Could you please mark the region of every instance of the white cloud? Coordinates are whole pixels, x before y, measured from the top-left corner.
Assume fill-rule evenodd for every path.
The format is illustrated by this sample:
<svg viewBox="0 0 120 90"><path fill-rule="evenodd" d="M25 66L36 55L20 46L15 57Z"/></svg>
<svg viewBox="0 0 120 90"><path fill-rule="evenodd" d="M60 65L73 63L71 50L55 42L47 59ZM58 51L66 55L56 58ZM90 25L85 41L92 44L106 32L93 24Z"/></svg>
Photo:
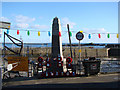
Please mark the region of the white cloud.
<svg viewBox="0 0 120 90"><path fill-rule="evenodd" d="M69 18L65 17L66 18L62 18L61 21L61 26L63 27L67 27L67 24L69 24L70 28L72 28L77 24L69 20Z"/></svg>
<svg viewBox="0 0 120 90"><path fill-rule="evenodd" d="M50 27L46 25L41 25L38 24L30 26L30 28L35 29L46 29L50 28Z"/></svg>
<svg viewBox="0 0 120 90"><path fill-rule="evenodd" d="M9 22L11 21L7 18L5 17L4 17L0 17L0 21Z"/></svg>
<svg viewBox="0 0 120 90"><path fill-rule="evenodd" d="M13 28L19 28L26 29L24 28L37 29L48 29L50 27L46 25L41 25L37 24L33 25L35 24L30 24L36 20L35 18L31 18L27 16L20 15L16 15L18 16L15 16L15 20L16 24ZM42 19L44 17L39 17L39 19Z"/></svg>
<svg viewBox="0 0 120 90"><path fill-rule="evenodd" d="M103 28L83 28L82 30L87 33L107 33L107 31Z"/></svg>
<svg viewBox="0 0 120 90"><path fill-rule="evenodd" d="M15 21L14 21L16 24L10 28L20 28L24 29L29 27L30 26L30 22L31 24L34 20L35 22L35 18L31 18L27 16L20 15L16 15L18 16L15 16Z"/></svg>
<svg viewBox="0 0 120 90"><path fill-rule="evenodd" d="M12 28L22 28L22 29L30 27L29 26L29 24L23 23L18 23Z"/></svg>
<svg viewBox="0 0 120 90"><path fill-rule="evenodd" d="M21 15L17 15L16 17L15 15L15 21L18 23L30 23L36 20L34 19L36 18L32 18L25 16Z"/></svg>

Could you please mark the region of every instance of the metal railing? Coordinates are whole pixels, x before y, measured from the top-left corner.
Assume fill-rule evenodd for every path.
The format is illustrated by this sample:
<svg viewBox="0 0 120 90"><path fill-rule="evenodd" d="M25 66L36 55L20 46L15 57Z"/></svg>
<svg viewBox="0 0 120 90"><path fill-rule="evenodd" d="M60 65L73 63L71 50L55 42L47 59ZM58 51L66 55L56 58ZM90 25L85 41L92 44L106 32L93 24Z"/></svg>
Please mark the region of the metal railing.
<svg viewBox="0 0 120 90"><path fill-rule="evenodd" d="M101 63L100 69L100 73L111 73L120 72L120 60L102 60Z"/></svg>

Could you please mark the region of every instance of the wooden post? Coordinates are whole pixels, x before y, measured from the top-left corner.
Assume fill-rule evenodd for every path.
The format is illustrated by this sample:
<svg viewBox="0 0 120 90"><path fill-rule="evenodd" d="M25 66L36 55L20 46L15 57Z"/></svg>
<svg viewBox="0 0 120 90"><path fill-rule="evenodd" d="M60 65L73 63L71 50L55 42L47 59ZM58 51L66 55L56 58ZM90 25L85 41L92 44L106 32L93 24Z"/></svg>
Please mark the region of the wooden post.
<svg viewBox="0 0 120 90"><path fill-rule="evenodd" d="M72 48L70 35L69 24L67 24L68 32L69 40L70 46L71 58L73 57L72 54Z"/></svg>

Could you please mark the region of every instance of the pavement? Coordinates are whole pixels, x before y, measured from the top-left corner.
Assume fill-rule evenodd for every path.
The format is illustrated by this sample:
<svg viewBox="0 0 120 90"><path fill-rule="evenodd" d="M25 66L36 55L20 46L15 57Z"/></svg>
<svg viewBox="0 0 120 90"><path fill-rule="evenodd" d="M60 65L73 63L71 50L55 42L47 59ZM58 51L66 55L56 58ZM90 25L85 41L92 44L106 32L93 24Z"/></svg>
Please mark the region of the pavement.
<svg viewBox="0 0 120 90"><path fill-rule="evenodd" d="M85 76L79 77L70 77L54 78L50 78L38 79L34 77L29 78L27 77L17 77L13 79L8 79L10 80L3 81L3 90L5 89L9 89L13 88L11 89L22 88L36 88L34 89L41 88L53 88L51 89L56 88L116 88L120 89L120 77L119 73L114 73L112 74L100 74L96 76L92 76L86 77Z"/></svg>

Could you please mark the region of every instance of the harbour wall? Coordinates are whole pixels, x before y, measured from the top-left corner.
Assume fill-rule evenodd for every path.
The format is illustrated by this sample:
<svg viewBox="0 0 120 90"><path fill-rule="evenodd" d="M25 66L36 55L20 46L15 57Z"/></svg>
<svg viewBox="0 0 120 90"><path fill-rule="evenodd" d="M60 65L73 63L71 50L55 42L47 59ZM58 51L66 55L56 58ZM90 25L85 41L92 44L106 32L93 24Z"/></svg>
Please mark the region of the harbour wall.
<svg viewBox="0 0 120 90"><path fill-rule="evenodd" d="M85 58L86 57L108 57L108 52L109 48L94 48L84 47L82 48L81 49L81 57ZM51 57L51 47L35 47L37 48L33 47L28 47L30 48L25 47L25 49L24 47L21 53L22 55L37 56L37 57L41 54L44 58L48 52L48 56ZM73 58L78 58L79 56L79 51L78 47L72 47L72 52ZM63 56L66 57L70 56L70 47L63 47L62 51L63 49ZM6 50L6 55L14 55L14 53L9 51L10 50ZM17 52L19 52L20 48L10 48L13 50Z"/></svg>

